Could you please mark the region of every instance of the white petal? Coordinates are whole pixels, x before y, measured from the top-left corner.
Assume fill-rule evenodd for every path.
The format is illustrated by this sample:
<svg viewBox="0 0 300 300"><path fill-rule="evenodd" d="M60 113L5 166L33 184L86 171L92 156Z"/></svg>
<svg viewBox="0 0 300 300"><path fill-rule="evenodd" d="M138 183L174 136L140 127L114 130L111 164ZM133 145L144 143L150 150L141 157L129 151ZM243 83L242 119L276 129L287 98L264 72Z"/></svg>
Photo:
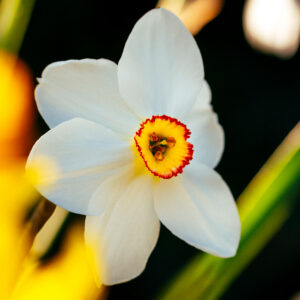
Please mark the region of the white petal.
<svg viewBox="0 0 300 300"><path fill-rule="evenodd" d="M119 168L115 173L105 178L93 194L89 202L89 211L97 211L98 216L103 213L116 201L117 201L121 193L127 189L127 187L131 182L133 178L135 170L135 164L133 160L132 162L124 166Z"/></svg>
<svg viewBox="0 0 300 300"><path fill-rule="evenodd" d="M161 222L176 235L190 244L209 253L222 257L229 257L235 255L240 236L240 224L239 217L235 203L231 193L226 184L218 174L204 165L194 162L184 169L183 175L168 180L160 181L155 192L154 198L155 202L155 208Z"/></svg>
<svg viewBox="0 0 300 300"><path fill-rule="evenodd" d="M119 198L115 197L110 202L110 206L101 216L90 216L86 217L85 232L86 241L89 249L91 249L95 260L96 270L99 281L107 285L111 285L127 281L139 275L144 269L149 256L153 249L158 239L160 225L153 206L153 178L147 175L143 175L135 178L128 186L126 176L124 177L125 183L119 178L112 187L111 193L107 193L107 199L113 193L115 193L114 189L118 188Z"/></svg>
<svg viewBox="0 0 300 300"><path fill-rule="evenodd" d="M140 121L137 117L128 107L121 97L119 93L117 78L117 68L116 64L108 60L102 59L97 60L93 59L85 59L83 60L71 60L63 62L58 62L51 64L45 68L36 90L35 95L40 113L51 128L64 121L71 119L75 117L79 117L96 122L123 134L130 135L134 133L137 128Z"/></svg>
<svg viewBox="0 0 300 300"><path fill-rule="evenodd" d="M195 40L178 18L170 12L162 8L152 10L149 12L138 21L132 31L127 41L121 58L118 65L118 73L120 92L126 102L135 109L138 114L144 117L165 114L175 117L191 109L201 89L203 82L204 73L201 55Z"/></svg>
<svg viewBox="0 0 300 300"><path fill-rule="evenodd" d="M193 107L194 110L198 110L209 109L211 100L212 97L210 88L206 80L204 82L201 88L199 95L198 95Z"/></svg>
<svg viewBox="0 0 300 300"><path fill-rule="evenodd" d="M40 175L39 182L36 186L41 194L54 203L72 212L83 214L97 214L98 212L89 210L88 207L90 198L97 188L107 175L133 160L132 151L128 142L123 140L115 133L99 124L82 119L77 118L62 123L49 131L38 140L33 147L29 156L26 167L28 169L34 166L42 165L46 158L50 162L51 166L43 169Z"/></svg>
<svg viewBox="0 0 300 300"><path fill-rule="evenodd" d="M216 114L214 114L210 108L205 110L193 110L183 118L183 121L191 131L191 136L188 141L194 145L193 160L203 163L212 168L216 166L220 160L221 157L224 150L224 133L222 128L219 124Z"/></svg>

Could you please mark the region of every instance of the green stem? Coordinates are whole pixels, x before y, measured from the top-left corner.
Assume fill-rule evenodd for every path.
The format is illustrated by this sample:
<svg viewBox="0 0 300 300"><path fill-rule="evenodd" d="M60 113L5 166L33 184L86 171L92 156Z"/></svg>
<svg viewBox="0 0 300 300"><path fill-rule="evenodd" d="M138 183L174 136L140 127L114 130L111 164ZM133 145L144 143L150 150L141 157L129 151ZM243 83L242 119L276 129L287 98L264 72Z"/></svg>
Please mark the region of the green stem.
<svg viewBox="0 0 300 300"><path fill-rule="evenodd" d="M24 37L30 18L35 1L36 0L2 0L0 3L0 48L14 53L18 53Z"/></svg>
<svg viewBox="0 0 300 300"><path fill-rule="evenodd" d="M293 206L299 198L300 192L300 124L298 124L276 151L252 181L243 193L238 200L238 204L242 226L242 230L241 239L238 251L235 257L228 259L223 259L212 256L208 254L201 254L194 258L190 264L175 278L159 296L158 299L171 300L180 299L184 299L188 296L188 300L197 299L213 300L219 298L226 290L233 281L256 256L281 227L291 214Z"/></svg>

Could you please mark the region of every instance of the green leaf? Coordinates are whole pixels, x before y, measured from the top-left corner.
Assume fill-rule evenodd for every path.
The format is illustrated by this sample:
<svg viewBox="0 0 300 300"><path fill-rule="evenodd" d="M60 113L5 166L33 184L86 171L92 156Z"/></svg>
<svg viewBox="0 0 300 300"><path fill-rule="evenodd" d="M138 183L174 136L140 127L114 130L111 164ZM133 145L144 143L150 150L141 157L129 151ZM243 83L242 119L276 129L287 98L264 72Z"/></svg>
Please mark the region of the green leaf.
<svg viewBox="0 0 300 300"><path fill-rule="evenodd" d="M0 48L13 53L18 53L20 47L22 43L30 18L35 1L36 0L2 0L0 3Z"/></svg>

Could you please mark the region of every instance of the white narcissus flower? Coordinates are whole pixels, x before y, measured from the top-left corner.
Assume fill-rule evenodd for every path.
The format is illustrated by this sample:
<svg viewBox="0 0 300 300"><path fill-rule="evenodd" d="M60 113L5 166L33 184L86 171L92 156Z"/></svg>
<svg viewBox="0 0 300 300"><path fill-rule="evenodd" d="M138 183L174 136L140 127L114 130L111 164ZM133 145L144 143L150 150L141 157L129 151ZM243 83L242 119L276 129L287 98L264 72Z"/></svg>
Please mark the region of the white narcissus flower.
<svg viewBox="0 0 300 300"><path fill-rule="evenodd" d="M240 221L233 197L225 182L213 169L220 160L224 142L223 132L210 105L210 89L204 78L203 64L199 50L192 36L176 16L164 9L156 9L149 12L139 20L131 32L118 65L108 60L100 59L73 60L51 64L44 70L35 94L39 111L51 129L36 142L28 158L27 168L44 157L51 158L56 164L59 171L54 175L44 170L44 176L49 185L36 184L40 193L54 203L72 212L86 215L85 234L87 244L95 257L99 281L109 285L127 281L139 275L145 267L147 260L157 241L161 222L177 236L191 245L217 256L228 257L235 255L240 236Z"/></svg>

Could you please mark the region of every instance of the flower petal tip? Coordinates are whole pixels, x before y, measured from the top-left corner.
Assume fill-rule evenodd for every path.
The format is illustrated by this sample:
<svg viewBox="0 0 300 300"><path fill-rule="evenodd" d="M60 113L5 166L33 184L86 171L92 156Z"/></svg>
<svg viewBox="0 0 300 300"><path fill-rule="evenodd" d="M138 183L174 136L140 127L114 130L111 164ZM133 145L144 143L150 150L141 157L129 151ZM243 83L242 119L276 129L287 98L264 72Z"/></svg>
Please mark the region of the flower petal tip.
<svg viewBox="0 0 300 300"><path fill-rule="evenodd" d="M233 257L237 254L240 241L241 232L241 228L239 218L238 220L238 224L236 228L236 232L233 233L232 236L230 243L229 242L220 253L218 256L224 258L229 258Z"/></svg>
<svg viewBox="0 0 300 300"><path fill-rule="evenodd" d="M113 286L113 285L125 283L132 280L136 278L145 270L146 264L145 264L141 270L137 273L127 277L119 277L117 274L116 276L112 275L108 275L102 278L101 277L101 282L98 278L98 281L107 286Z"/></svg>

